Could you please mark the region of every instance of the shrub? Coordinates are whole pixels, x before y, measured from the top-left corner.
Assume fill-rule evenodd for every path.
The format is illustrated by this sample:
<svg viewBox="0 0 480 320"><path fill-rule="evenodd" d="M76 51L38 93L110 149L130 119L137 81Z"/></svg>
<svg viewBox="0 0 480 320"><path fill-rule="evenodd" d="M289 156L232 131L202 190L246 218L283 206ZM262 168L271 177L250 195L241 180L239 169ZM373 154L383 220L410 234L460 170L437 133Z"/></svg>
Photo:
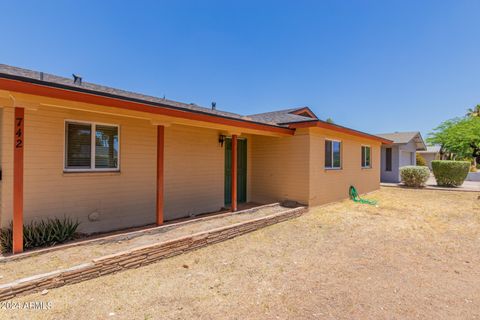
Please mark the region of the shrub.
<svg viewBox="0 0 480 320"><path fill-rule="evenodd" d="M419 187L423 186L430 176L430 172L427 166L405 166L400 168L401 179L406 186L413 187Z"/></svg>
<svg viewBox="0 0 480 320"><path fill-rule="evenodd" d="M421 155L417 153L416 156L416 165L419 166L427 166L427 164L425 158Z"/></svg>
<svg viewBox="0 0 480 320"><path fill-rule="evenodd" d="M24 249L27 249L37 247L49 246L68 241L73 239L79 225L78 221L67 218L62 219L54 218L38 221L32 221L31 223L24 225L23 235ZM9 228L0 229L0 245L2 253L12 252L13 243L13 227L11 223Z"/></svg>
<svg viewBox="0 0 480 320"><path fill-rule="evenodd" d="M458 186L462 185L468 174L470 167L470 161L461 161L439 160L433 160L432 163L432 169L438 186Z"/></svg>

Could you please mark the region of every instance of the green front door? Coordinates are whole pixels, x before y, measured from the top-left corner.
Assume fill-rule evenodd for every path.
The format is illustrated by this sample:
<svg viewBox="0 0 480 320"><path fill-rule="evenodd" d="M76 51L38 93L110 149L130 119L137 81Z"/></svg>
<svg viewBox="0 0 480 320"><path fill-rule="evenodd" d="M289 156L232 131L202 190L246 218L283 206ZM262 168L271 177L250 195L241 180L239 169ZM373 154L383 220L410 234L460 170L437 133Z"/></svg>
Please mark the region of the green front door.
<svg viewBox="0 0 480 320"><path fill-rule="evenodd" d="M239 203L247 201L247 140L243 139L238 139L237 142L237 202ZM231 166L232 146L231 139L227 138L225 142L225 205L231 205Z"/></svg>

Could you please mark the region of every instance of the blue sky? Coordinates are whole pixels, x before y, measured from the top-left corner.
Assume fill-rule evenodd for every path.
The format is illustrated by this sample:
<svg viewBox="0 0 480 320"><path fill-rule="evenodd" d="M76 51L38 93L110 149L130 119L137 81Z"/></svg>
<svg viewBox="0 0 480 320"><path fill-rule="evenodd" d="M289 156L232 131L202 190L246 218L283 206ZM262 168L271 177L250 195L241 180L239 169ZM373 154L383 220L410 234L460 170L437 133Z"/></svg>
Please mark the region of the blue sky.
<svg viewBox="0 0 480 320"><path fill-rule="evenodd" d="M357 1L150 1L121 2L105 1L0 1L2 44L0 48L0 63L8 64L66 76L79 72L87 81L206 106L216 100L218 108L244 114L256 113L297 106L309 106L323 119L331 117L336 123L371 133L420 130L424 135L442 121L465 113L466 109L480 102L480 27L478 23L479 1Z"/></svg>

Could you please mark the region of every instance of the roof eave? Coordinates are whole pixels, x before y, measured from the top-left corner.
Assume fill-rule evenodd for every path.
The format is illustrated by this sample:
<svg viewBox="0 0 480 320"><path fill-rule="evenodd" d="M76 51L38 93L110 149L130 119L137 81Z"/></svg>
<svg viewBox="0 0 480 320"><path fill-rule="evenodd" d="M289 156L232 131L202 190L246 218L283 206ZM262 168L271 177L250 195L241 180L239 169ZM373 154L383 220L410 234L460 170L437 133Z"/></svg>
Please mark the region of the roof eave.
<svg viewBox="0 0 480 320"><path fill-rule="evenodd" d="M318 118L312 110L307 106L303 107L288 113L299 115L304 112L305 112L310 115L312 119L318 120Z"/></svg>
<svg viewBox="0 0 480 320"><path fill-rule="evenodd" d="M424 141L422 136L421 135L419 131L417 134L417 136L420 138L421 142L421 146L420 148L416 148L417 151L422 151L427 150L427 147Z"/></svg>
<svg viewBox="0 0 480 320"><path fill-rule="evenodd" d="M80 88L23 77L0 73L0 89L10 91L61 99L76 101L145 112L200 121L209 122L263 131L266 131L289 135L293 135L295 131L291 128L281 127L276 125L257 122L243 119L239 119L221 115L214 115L200 111L187 109L177 108L159 103L132 98L124 97L112 94L94 91L84 88Z"/></svg>
<svg viewBox="0 0 480 320"><path fill-rule="evenodd" d="M289 124L289 128L306 128L317 127L345 133L350 135L359 136L364 138L373 140L381 142L383 144L393 144L393 141L380 137L363 132L342 126L335 124L330 123L320 120L311 120L313 121L308 121L292 123Z"/></svg>

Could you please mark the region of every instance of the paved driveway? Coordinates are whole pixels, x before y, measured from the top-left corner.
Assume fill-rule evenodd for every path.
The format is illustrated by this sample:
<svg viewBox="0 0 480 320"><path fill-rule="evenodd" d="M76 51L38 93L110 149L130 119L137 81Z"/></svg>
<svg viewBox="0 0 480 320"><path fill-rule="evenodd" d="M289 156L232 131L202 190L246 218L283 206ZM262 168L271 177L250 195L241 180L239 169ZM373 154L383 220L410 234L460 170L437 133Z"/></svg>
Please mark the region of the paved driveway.
<svg viewBox="0 0 480 320"><path fill-rule="evenodd" d="M455 187L441 187L437 185L435 178L432 174L428 180L427 180L425 189L439 190L460 191L480 192L480 181L463 181L465 182L461 185L463 186ZM383 182L382 181L381 186L388 187L406 187L401 183L393 183Z"/></svg>
<svg viewBox="0 0 480 320"><path fill-rule="evenodd" d="M435 188L444 189L453 189L463 191L461 190L472 191L479 191L480 193L480 181L464 181L463 185L461 186L456 188L452 188L438 187L436 183L435 176L431 175L427 182L427 186Z"/></svg>

